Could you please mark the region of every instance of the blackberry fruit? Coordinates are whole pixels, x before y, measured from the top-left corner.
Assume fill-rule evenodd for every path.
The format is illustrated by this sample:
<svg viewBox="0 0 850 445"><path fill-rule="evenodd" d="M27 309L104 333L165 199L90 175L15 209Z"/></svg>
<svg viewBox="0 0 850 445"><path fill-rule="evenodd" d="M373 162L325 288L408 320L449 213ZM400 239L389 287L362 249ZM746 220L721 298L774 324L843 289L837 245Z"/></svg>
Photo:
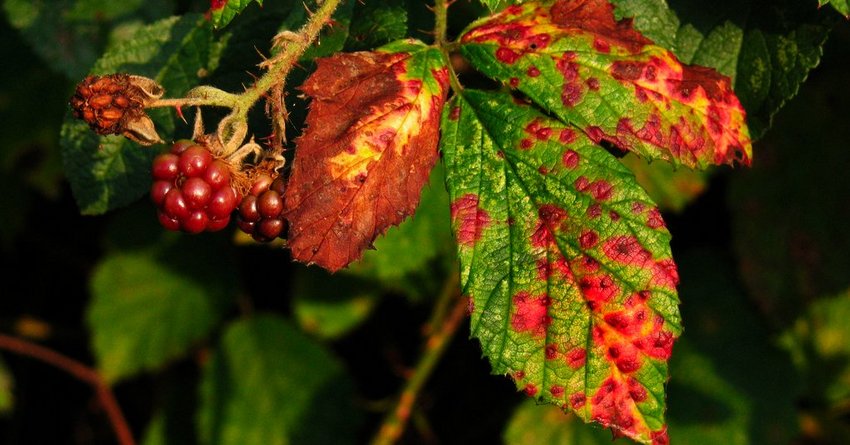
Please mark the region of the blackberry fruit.
<svg viewBox="0 0 850 445"><path fill-rule="evenodd" d="M242 231L250 235L258 242L269 242L283 235L285 224L283 217L283 204L284 182L282 177L273 178L268 174L263 173L257 176L253 183L248 195L243 198L238 207L237 224Z"/></svg>
<svg viewBox="0 0 850 445"><path fill-rule="evenodd" d="M161 154L154 159L152 170L153 182L150 193L151 199L158 208L158 217L162 226L170 230L180 230L190 233L199 233L203 231L217 231L226 227L230 220L231 214L239 201L239 197L231 182L231 166L224 161L216 158L206 148L191 141L181 140L173 145L170 153Z"/></svg>

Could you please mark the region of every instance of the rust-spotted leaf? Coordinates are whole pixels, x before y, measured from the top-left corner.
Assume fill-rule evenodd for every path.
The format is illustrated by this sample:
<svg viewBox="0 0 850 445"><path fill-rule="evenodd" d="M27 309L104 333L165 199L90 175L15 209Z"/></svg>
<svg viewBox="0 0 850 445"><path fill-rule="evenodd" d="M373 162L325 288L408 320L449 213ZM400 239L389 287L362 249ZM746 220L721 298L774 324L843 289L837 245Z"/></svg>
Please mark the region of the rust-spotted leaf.
<svg viewBox="0 0 850 445"><path fill-rule="evenodd" d="M448 76L444 60L439 50L415 41L399 41L373 52L341 53L318 61L317 68L301 88L312 99L304 133L297 141L296 154L285 196L285 215L289 222L289 246L295 259L307 263L314 263L334 272L360 257L376 237L414 212L437 156L440 116L447 92Z"/></svg>
<svg viewBox="0 0 850 445"><path fill-rule="evenodd" d="M462 291L472 300L471 329L497 374L509 374L526 394L574 411L584 420L597 422L644 443L666 443L664 387L673 343L681 331L676 286L678 278L669 245L670 236L656 207L623 164L580 132L504 94L466 90L448 104L443 117L442 149L447 168L447 183L452 201L451 212L461 263Z"/></svg>
<svg viewBox="0 0 850 445"><path fill-rule="evenodd" d="M577 125L594 141L606 140L639 155L700 168L713 164L750 163L751 145L743 108L732 90L729 79L710 68L683 65L670 51L656 45L633 28L630 20L615 21L612 5L606 0L560 0L550 5L533 2L512 6L497 14L474 23L461 37L463 53L478 70L521 91L534 101L563 120Z"/></svg>

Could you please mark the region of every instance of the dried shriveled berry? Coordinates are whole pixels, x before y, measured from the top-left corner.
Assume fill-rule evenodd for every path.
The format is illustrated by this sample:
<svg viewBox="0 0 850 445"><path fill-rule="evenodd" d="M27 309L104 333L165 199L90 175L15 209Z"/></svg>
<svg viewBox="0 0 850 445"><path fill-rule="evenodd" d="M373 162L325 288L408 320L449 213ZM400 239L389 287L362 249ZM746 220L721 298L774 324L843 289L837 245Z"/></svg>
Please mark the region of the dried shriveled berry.
<svg viewBox="0 0 850 445"><path fill-rule="evenodd" d="M283 209L283 201L284 183L282 178L278 177L273 179L270 174L261 174L255 178L248 195L243 198L238 207L237 224L242 231L252 236L258 242L268 242L284 234L285 224L282 213Z"/></svg>
<svg viewBox="0 0 850 445"><path fill-rule="evenodd" d="M142 77L120 73L101 76L89 76L79 83L70 101L74 116L87 122L91 129L100 135L121 134L144 145L161 142L153 123L144 110L147 105L161 97L164 91L155 81Z"/></svg>
<svg viewBox="0 0 850 445"><path fill-rule="evenodd" d="M231 183L232 173L230 165L223 161L217 159L203 146L190 141L183 140L173 144L171 152L156 157L152 169L153 183L151 189L151 198L158 208L158 217L162 226L170 230L180 230L190 233L223 230L228 224L232 213L239 202L239 196Z"/></svg>

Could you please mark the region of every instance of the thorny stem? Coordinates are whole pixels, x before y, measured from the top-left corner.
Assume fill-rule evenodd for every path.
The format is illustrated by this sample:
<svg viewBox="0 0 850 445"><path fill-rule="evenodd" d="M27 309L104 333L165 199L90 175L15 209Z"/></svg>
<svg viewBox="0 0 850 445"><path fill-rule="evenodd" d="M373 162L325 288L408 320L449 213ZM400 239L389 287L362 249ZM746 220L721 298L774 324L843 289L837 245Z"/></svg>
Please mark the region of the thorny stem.
<svg viewBox="0 0 850 445"><path fill-rule="evenodd" d="M426 341L423 352L417 364L398 397L394 407L385 417L378 431L372 440L371 445L390 445L395 443L402 435L413 410L413 406L421 390L436 366L461 323L466 312L467 304L460 296L456 279L457 275L453 274L447 281L438 302L435 307L435 313L444 312L440 320L432 320L430 333ZM440 310L452 302L455 304L450 311Z"/></svg>
<svg viewBox="0 0 850 445"><path fill-rule="evenodd" d="M108 417L120 445L135 445L135 441L127 423L111 389L97 371L79 362L50 349L24 340L0 333L0 349L6 350L39 360L67 372L79 380L88 383L94 388L98 398Z"/></svg>
<svg viewBox="0 0 850 445"><path fill-rule="evenodd" d="M161 99L149 104L148 107L217 106L231 108L232 122L245 122L249 111L257 101L267 94L269 90L285 81L286 76L301 56L317 38L322 28L328 24L333 13L342 0L323 0L320 6L311 16L307 23L295 34L290 37L280 53L275 56L272 63L268 64L268 71L251 86L241 94L233 94L221 92L222 94L201 95L196 97Z"/></svg>

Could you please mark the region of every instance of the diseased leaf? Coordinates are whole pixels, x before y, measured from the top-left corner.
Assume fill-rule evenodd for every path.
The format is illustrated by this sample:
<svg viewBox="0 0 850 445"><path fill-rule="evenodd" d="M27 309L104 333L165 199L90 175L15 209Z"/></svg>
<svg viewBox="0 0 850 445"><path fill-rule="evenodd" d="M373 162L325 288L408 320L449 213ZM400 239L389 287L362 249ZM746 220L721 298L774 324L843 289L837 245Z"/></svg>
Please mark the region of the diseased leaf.
<svg viewBox="0 0 850 445"><path fill-rule="evenodd" d="M91 282L92 302L88 309L87 322L92 332L94 350L101 373L110 382L134 375L140 371L156 369L186 353L192 344L204 337L222 317L236 286L234 275L211 269L185 253L204 254L208 257L221 257L221 250L213 248L214 243L184 239L156 255L146 252L120 253L107 256L97 268ZM233 270L232 265L218 264L224 270Z"/></svg>
<svg viewBox="0 0 850 445"><path fill-rule="evenodd" d="M422 189L437 158L437 143L439 135L439 118L445 99L448 81L447 71L440 51L415 41L402 41L384 47L379 51L342 54L319 60L317 69L301 87L312 99L304 133L297 141L297 150L285 195L285 215L289 223L288 245L295 259L307 263L315 263L334 272L357 259L376 237L414 212Z"/></svg>
<svg viewBox="0 0 850 445"><path fill-rule="evenodd" d="M461 50L474 66L486 74L520 90L537 103L563 120L577 125L596 142L606 140L642 156L661 159L691 167L704 168L709 165L738 162L750 164L751 146L743 109L733 91L728 78L709 68L682 65L671 52L656 45L633 29L629 21L614 21L612 5L605 0L560 0L549 7L535 2L511 7L496 15L476 22L463 34Z"/></svg>
<svg viewBox="0 0 850 445"><path fill-rule="evenodd" d="M61 142L64 167L77 203L83 214L99 214L129 204L147 192L150 185L150 165L157 152L116 136L98 136L91 131L85 122L72 118L69 112L61 131ZM208 22L202 17L194 14L166 19L140 29L133 38L113 46L99 59L92 70L92 74L103 74L117 72L130 72L157 80L170 96L178 97L201 82L199 76L206 72L213 61L211 50L213 37ZM170 110L158 109L149 112L164 140L172 139L177 117Z"/></svg>
<svg viewBox="0 0 850 445"><path fill-rule="evenodd" d="M681 312L689 330L676 345L676 352L670 361L671 379L667 385L669 410L668 417L670 443L682 445L782 445L794 442L796 431L796 377L786 355L772 346L769 333L747 304L743 291L739 288L730 260L714 250L688 251L678 259L683 282L679 293L685 303ZM564 414L557 408L524 403L517 409L504 434L506 445L558 444L569 445L611 445L611 436L578 424L574 416ZM615 444L625 445L632 442L624 440L614 440Z"/></svg>
<svg viewBox="0 0 850 445"><path fill-rule="evenodd" d="M796 95L800 86L820 60L823 46L832 26L837 20L832 15L816 11L815 6L799 0L774 0L767 3L755 0L725 0L712 2L710 9L702 0L679 0L672 2L672 10L665 0L613 0L618 18L634 17L635 27L657 43L673 51L682 62L712 67L734 80L734 89L747 112L747 120L752 137L759 139L770 126L773 116L788 100Z"/></svg>
<svg viewBox="0 0 850 445"><path fill-rule="evenodd" d="M259 315L232 324L225 330L218 348L205 366L203 372L198 420L201 443L223 445L254 445L287 444L343 445L354 443L360 416L353 406L353 384L341 365L330 353L283 319L272 315Z"/></svg>
<svg viewBox="0 0 850 445"><path fill-rule="evenodd" d="M462 290L472 300L471 329L497 374L510 374L527 394L573 410L582 420L598 422L639 441L663 443L666 436L664 418L664 385L673 342L681 331L675 287L679 279L669 249L670 238L658 211L631 174L614 157L579 132L505 95L468 90L451 101L444 113L442 148L446 164L453 226L459 246Z"/></svg>
<svg viewBox="0 0 850 445"><path fill-rule="evenodd" d="M221 28L229 24L232 19L246 8L250 4L254 2L262 6L263 2L262 0L210 0L210 15L214 27Z"/></svg>

